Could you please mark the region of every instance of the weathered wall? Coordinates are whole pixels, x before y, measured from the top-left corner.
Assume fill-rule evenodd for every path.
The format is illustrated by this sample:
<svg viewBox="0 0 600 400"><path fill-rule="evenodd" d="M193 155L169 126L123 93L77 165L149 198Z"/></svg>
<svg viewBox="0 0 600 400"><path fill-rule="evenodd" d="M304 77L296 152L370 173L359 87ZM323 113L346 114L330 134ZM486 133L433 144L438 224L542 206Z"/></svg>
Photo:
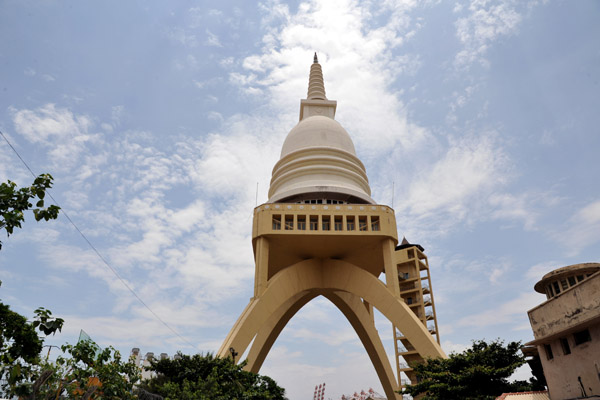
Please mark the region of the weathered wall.
<svg viewBox="0 0 600 400"><path fill-rule="evenodd" d="M561 400L572 399L587 396L600 396L600 324L595 325L589 328L591 341L575 346L572 333L564 336L569 342L571 354L565 355L559 340L555 339L550 344L554 356L553 360L548 360L543 344L538 346L544 372L548 385L551 400Z"/></svg>
<svg viewBox="0 0 600 400"><path fill-rule="evenodd" d="M528 313L534 336L536 340L551 336L596 318L600 317L600 273L582 282L569 290L531 310Z"/></svg>

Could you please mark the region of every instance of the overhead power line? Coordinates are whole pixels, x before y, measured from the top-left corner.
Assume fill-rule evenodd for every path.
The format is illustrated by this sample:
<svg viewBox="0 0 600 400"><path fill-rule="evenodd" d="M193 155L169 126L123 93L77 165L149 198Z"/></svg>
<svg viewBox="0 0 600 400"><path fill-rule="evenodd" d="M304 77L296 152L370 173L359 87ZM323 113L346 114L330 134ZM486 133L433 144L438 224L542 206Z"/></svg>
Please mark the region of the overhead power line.
<svg viewBox="0 0 600 400"><path fill-rule="evenodd" d="M186 343L191 347L196 349L198 348L183 337L173 328L168 324L155 312L146 304L143 300L128 284L112 266L108 262L69 216L67 212L61 207L61 214L65 216L65 217L95 253L103 263L134 296L153 316L180 339ZM1 130L0 129L0 134L13 151L21 161L35 179L36 175ZM48 190L47 192L48 195L56 205L60 207L60 205Z"/></svg>

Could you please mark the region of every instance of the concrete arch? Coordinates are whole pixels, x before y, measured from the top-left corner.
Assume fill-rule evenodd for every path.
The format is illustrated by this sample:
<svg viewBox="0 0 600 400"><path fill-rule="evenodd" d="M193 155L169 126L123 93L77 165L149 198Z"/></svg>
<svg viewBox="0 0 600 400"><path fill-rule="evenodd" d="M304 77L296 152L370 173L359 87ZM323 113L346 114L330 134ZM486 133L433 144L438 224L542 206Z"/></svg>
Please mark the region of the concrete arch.
<svg viewBox="0 0 600 400"><path fill-rule="evenodd" d="M364 346L374 366L387 398L395 398L395 391L399 390L393 371L380 338L373 324L372 316L358 296L345 292L335 291L322 294L327 298L344 314L356 332ZM247 357L248 362L246 369L254 373L258 372L276 339L292 317L309 301L318 296L313 292L305 294L300 294L291 298L269 317L268 321L261 327L254 340Z"/></svg>
<svg viewBox="0 0 600 400"><path fill-rule="evenodd" d="M248 359L250 370L258 371L276 338L292 316L305 304L317 295L323 295L330 299L344 314L353 326L364 345L385 388L397 388L398 384L395 380L388 360L378 335L366 310L360 299L364 299L376 308L397 327L402 327L403 334L411 339L411 343L422 357L445 357L444 352L417 317L400 298L394 295L385 284L368 272L345 261L329 259L311 259L300 262L282 270L270 279L264 292L260 297L253 298L235 324L218 352L219 357L228 357L230 348L234 348L238 353L243 354L254 338L256 343L256 349L251 349Z"/></svg>

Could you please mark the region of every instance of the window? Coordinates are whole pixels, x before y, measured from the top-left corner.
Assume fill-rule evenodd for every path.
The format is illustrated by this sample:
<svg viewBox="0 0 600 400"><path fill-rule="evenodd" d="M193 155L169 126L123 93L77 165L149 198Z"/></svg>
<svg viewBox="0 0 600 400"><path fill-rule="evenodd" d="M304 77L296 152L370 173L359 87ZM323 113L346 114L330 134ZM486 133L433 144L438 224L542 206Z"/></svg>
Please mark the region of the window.
<svg viewBox="0 0 600 400"><path fill-rule="evenodd" d="M302 215L299 215L297 218L297 229L300 230L306 230L306 216Z"/></svg>
<svg viewBox="0 0 600 400"><path fill-rule="evenodd" d="M272 220L272 229L275 230L280 230L281 228L281 215L273 215Z"/></svg>
<svg viewBox="0 0 600 400"><path fill-rule="evenodd" d="M413 304L413 299L412 297L408 297L406 300L406 303L410 305Z"/></svg>
<svg viewBox="0 0 600 400"><path fill-rule="evenodd" d="M318 230L318 216L316 216L312 215L311 217L310 215L310 230Z"/></svg>
<svg viewBox="0 0 600 400"><path fill-rule="evenodd" d="M327 231L331 230L330 229L330 216L322 216L322 230Z"/></svg>
<svg viewBox="0 0 600 400"><path fill-rule="evenodd" d="M365 216L360 216L359 219L359 230L362 231L367 231L367 217Z"/></svg>
<svg viewBox="0 0 600 400"><path fill-rule="evenodd" d="M573 333L573 335L576 347L577 346L586 342L591 341L591 337L588 329L586 329L581 331Z"/></svg>
<svg viewBox="0 0 600 400"><path fill-rule="evenodd" d="M568 276L568 281L570 286L574 286L576 284L575 277L573 276L569 277Z"/></svg>
<svg viewBox="0 0 600 400"><path fill-rule="evenodd" d="M546 356L548 360L552 360L553 358L553 354L552 349L550 344L544 344L544 348L546 353Z"/></svg>
<svg viewBox="0 0 600 400"><path fill-rule="evenodd" d="M346 217L347 223L347 230L350 231L354 231L355 229L355 221L353 216L348 216Z"/></svg>
<svg viewBox="0 0 600 400"><path fill-rule="evenodd" d="M564 290L568 289L568 285L566 279L562 279L561 282L562 289Z"/></svg>
<svg viewBox="0 0 600 400"><path fill-rule="evenodd" d="M555 295L557 295L561 292L560 288L558 284L559 283L555 281L551 284L553 285Z"/></svg>
<svg viewBox="0 0 600 400"><path fill-rule="evenodd" d="M293 230L294 226L293 215L286 215L285 218L285 230Z"/></svg>
<svg viewBox="0 0 600 400"><path fill-rule="evenodd" d="M334 219L334 229L337 231L342 231L343 229L343 225L342 216L335 216Z"/></svg>
<svg viewBox="0 0 600 400"><path fill-rule="evenodd" d="M377 216L372 216L371 219L371 230L374 231L378 231L380 230L379 217Z"/></svg>
<svg viewBox="0 0 600 400"><path fill-rule="evenodd" d="M584 280L584 276L582 275L578 275L577 277L577 281L580 282Z"/></svg>
<svg viewBox="0 0 600 400"><path fill-rule="evenodd" d="M570 345L569 347L568 339L566 338L560 338L560 341L561 345L564 355L568 355L571 354Z"/></svg>

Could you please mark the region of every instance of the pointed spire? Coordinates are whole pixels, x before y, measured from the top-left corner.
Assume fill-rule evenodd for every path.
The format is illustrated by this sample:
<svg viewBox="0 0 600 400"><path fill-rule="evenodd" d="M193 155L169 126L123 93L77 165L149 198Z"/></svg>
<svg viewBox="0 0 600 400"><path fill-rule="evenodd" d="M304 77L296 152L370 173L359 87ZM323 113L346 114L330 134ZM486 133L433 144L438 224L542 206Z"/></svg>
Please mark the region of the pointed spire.
<svg viewBox="0 0 600 400"><path fill-rule="evenodd" d="M401 245L406 245L410 244L404 236L403 237L403 241L402 239Z"/></svg>
<svg viewBox="0 0 600 400"><path fill-rule="evenodd" d="M311 66L307 99L327 100L325 92L323 76L321 67L318 61L317 55L315 51L313 64Z"/></svg>

